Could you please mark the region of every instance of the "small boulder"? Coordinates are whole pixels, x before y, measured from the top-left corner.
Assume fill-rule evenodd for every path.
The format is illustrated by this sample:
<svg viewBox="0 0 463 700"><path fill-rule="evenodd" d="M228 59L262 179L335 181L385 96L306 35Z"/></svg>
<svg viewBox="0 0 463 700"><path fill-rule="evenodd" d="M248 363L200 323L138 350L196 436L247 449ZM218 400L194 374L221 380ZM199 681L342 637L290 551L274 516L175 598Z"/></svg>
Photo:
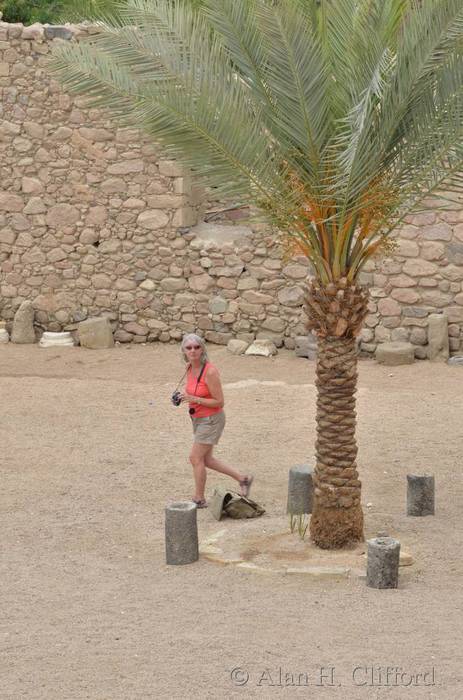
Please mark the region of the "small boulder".
<svg viewBox="0 0 463 700"><path fill-rule="evenodd" d="M4 328L0 328L0 344L5 344L9 342L9 335L6 329Z"/></svg>
<svg viewBox="0 0 463 700"><path fill-rule="evenodd" d="M219 296L215 296L210 299L209 304L209 310L213 315L222 314L227 311L229 302L225 299Z"/></svg>
<svg viewBox="0 0 463 700"><path fill-rule="evenodd" d="M259 331L256 336L256 339L259 340L267 339L274 343L277 348L283 347L284 343L284 336L280 334L269 331L263 330L265 331Z"/></svg>
<svg viewBox="0 0 463 700"><path fill-rule="evenodd" d="M36 338L33 324L34 318L34 311L32 303L30 300L26 300L21 304L14 317L12 333L11 339L13 343L22 344L32 344L36 342Z"/></svg>
<svg viewBox="0 0 463 700"><path fill-rule="evenodd" d="M105 317L92 317L83 321L78 324L78 337L81 346L91 349L102 349L114 347L114 340L109 319Z"/></svg>
<svg viewBox="0 0 463 700"><path fill-rule="evenodd" d="M377 362L390 366L394 366L414 363L415 357L414 347L411 343L396 341L392 342L388 342L378 345L375 355Z"/></svg>
<svg viewBox="0 0 463 700"><path fill-rule="evenodd" d="M317 357L317 338L312 333L308 333L308 335L304 336L297 336L295 339L295 355L298 357L304 357L314 361Z"/></svg>
<svg viewBox="0 0 463 700"><path fill-rule="evenodd" d="M401 550L399 556L399 566L409 566L413 564L414 560L411 554L403 550Z"/></svg>
<svg viewBox="0 0 463 700"><path fill-rule="evenodd" d="M73 33L71 29L67 27L60 25L46 25L44 28L44 32L46 39L52 40L50 39L58 38L64 40L69 40L73 38Z"/></svg>
<svg viewBox="0 0 463 700"><path fill-rule="evenodd" d="M277 349L274 343L267 339L262 339L258 340L255 340L247 349L245 353L247 355L256 355L269 357L270 356L277 354Z"/></svg>
<svg viewBox="0 0 463 700"><path fill-rule="evenodd" d="M230 352L235 355L241 355L245 353L249 345L250 344L246 342L241 340L235 339L228 341L227 348Z"/></svg>

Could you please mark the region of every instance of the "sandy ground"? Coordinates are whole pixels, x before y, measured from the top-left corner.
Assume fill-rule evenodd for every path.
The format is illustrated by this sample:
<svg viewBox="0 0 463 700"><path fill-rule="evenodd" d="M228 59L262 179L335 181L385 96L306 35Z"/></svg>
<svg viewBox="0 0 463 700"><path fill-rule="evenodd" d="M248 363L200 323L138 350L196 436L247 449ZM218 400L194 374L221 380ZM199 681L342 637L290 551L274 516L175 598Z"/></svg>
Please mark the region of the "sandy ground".
<svg viewBox="0 0 463 700"><path fill-rule="evenodd" d="M1 700L126 700L152 698L274 698L303 697L356 699L385 698L462 698L462 522L463 368L424 363L390 369L366 360L360 362L358 441L367 537L388 529L416 559L402 574L399 590L376 591L356 577L342 581L313 581L285 576L259 576L205 561L185 567L166 567L164 556L164 505L192 494L191 468L187 460L192 431L185 410L170 405L169 396L182 372L178 351L174 346L120 347L106 351L0 345L1 436L1 691ZM257 475L252 495L268 509L266 515L246 524L256 537L284 513L288 470L292 465L313 460L315 395L313 363L283 351L275 358L233 357L223 348L211 347L211 358L220 368L225 387L227 426L217 455ZM436 517L410 518L405 517L406 473L436 475L437 503ZM206 509L198 513L201 539L223 527L240 528L239 520L218 524ZM230 484L224 476L210 475L207 491ZM385 686L387 666L405 671L394 687L395 671Z"/></svg>

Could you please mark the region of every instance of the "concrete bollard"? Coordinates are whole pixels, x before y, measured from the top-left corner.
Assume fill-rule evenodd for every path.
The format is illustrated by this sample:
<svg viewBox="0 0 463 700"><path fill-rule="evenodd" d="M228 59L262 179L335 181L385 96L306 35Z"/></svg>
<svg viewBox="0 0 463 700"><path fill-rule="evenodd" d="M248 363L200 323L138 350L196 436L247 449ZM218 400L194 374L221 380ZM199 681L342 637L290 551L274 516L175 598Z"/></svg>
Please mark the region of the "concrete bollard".
<svg viewBox="0 0 463 700"><path fill-rule="evenodd" d="M397 588L398 584L400 549L400 542L391 537L378 537L367 541L368 546L367 563L367 574L366 578L367 586L374 588L381 589Z"/></svg>
<svg viewBox="0 0 463 700"><path fill-rule="evenodd" d="M294 514L308 514L312 513L313 492L313 479L312 481L313 470L308 464L293 466L289 471L288 493L287 508L287 513Z"/></svg>
<svg viewBox="0 0 463 700"><path fill-rule="evenodd" d="M434 515L435 511L435 485L434 476L430 475L424 475L420 476L414 475L407 475L407 516L419 516Z"/></svg>
<svg viewBox="0 0 463 700"><path fill-rule="evenodd" d="M166 563L172 565L182 565L192 563L198 560L199 556L197 522L197 506L192 502L176 502L167 506L165 510L165 534L166 556Z"/></svg>

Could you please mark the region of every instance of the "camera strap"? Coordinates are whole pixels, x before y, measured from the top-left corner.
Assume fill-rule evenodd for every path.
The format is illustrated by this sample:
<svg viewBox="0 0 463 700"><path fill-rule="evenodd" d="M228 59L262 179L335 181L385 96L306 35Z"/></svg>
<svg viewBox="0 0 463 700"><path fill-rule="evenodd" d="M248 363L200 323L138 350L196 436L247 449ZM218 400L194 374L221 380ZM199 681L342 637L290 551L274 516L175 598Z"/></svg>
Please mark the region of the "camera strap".
<svg viewBox="0 0 463 700"><path fill-rule="evenodd" d="M202 366L199 375L198 375L195 389L194 394L195 396L200 381L204 372L207 363L205 361ZM191 364L189 364L186 369L184 373L178 383L174 391L177 391L180 385L183 381L189 369L191 369Z"/></svg>
<svg viewBox="0 0 463 700"><path fill-rule="evenodd" d="M203 374L205 368L207 363L205 362L202 366L199 374L197 378L196 387L195 385L194 395L196 395L196 393L198 386ZM191 369L191 364L190 367Z"/></svg>
<svg viewBox="0 0 463 700"><path fill-rule="evenodd" d="M183 381L186 375L189 368L190 367L187 367L184 373L178 383L174 390L174 392L177 391L180 385Z"/></svg>

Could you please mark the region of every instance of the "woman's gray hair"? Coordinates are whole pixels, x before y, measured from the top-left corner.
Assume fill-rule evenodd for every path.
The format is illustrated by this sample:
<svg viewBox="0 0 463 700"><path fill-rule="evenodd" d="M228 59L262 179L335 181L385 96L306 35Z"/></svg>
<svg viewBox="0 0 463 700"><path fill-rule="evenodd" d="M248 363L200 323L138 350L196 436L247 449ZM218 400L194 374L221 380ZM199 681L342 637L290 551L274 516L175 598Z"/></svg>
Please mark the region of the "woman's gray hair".
<svg viewBox="0 0 463 700"><path fill-rule="evenodd" d="M182 357L186 363L188 359L184 351L185 346L189 343L192 342L201 346L202 350L201 358L201 362L204 363L208 361L207 351L204 339L193 333L191 333L184 336L181 343L181 349Z"/></svg>

